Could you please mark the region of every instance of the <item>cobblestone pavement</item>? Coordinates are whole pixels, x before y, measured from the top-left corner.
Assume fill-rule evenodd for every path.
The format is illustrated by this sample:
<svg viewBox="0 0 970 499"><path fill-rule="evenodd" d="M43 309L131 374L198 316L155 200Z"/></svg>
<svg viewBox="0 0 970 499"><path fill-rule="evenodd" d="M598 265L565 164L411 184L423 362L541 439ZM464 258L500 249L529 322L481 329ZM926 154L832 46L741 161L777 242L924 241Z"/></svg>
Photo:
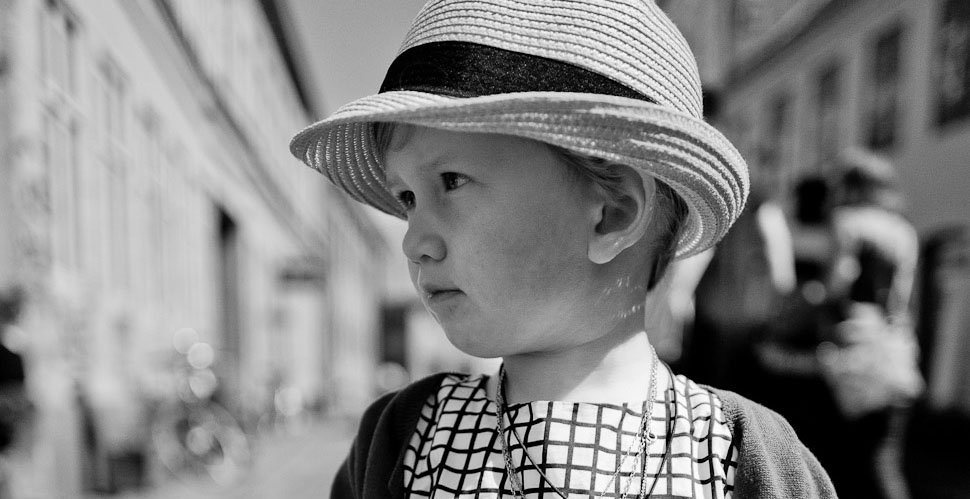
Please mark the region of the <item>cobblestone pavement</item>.
<svg viewBox="0 0 970 499"><path fill-rule="evenodd" d="M86 499L274 499L318 499L328 497L333 477L346 454L356 429L356 422L330 421L313 423L301 430L289 433L281 432L261 438L252 469L239 481L233 485L220 487L200 480L182 481L169 477L157 480L154 486L142 490L110 495L89 495Z"/></svg>

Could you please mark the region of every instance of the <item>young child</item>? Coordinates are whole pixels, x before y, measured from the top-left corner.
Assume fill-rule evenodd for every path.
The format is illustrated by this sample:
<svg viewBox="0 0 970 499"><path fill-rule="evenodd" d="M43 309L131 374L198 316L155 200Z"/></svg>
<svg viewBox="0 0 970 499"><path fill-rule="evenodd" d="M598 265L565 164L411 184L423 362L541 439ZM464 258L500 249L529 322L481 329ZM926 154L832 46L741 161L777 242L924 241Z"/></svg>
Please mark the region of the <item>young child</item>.
<svg viewBox="0 0 970 499"><path fill-rule="evenodd" d="M352 450L336 478L331 497L379 498L392 497L835 497L826 473L781 417L734 394L698 385L674 374L657 359L649 338L665 298L658 285L670 261L714 246L742 210L749 189L746 164L727 140L701 119L701 94L695 61L680 33L652 1L498 0L431 0L418 15L378 94L351 103L295 136L290 150L357 200L408 220L403 246L415 288L452 343L471 355L503 358L502 369L489 377L439 373L381 398L364 413Z"/></svg>

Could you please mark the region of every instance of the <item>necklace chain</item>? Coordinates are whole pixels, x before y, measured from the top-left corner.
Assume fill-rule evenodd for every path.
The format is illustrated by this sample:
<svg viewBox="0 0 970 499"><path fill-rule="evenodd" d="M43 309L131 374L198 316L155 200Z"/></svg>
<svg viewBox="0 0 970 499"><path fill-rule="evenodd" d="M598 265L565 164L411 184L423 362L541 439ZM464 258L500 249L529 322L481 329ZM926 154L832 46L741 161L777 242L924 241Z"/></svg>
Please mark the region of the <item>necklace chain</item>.
<svg viewBox="0 0 970 499"><path fill-rule="evenodd" d="M636 470L641 470L641 486L637 497L644 497L647 453L650 444L656 437L649 428L657 386L657 365L659 361L651 344L652 364L646 405L642 414L634 445L625 451L622 458L604 490L607 490L619 479L623 466L631 455L633 448L637 449L633 467L634 471L626 482L621 497L626 498L635 475ZM506 372L503 364L500 368L495 398L496 412L496 429L508 476L511 483L514 496L518 499L524 498L524 488L512 462L509 444L505 436L504 418L506 413L506 402L504 397ZM524 456L530 461L533 467L556 494L565 499L566 495L555 486L532 458L513 426L510 431L516 438Z"/></svg>

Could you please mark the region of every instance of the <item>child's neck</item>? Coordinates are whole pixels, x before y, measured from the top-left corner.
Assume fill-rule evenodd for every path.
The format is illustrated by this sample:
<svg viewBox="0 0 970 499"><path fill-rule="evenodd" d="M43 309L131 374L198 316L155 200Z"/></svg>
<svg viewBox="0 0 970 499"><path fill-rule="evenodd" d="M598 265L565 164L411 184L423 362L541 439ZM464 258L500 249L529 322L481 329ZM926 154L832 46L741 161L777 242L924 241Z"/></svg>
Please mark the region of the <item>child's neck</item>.
<svg viewBox="0 0 970 499"><path fill-rule="evenodd" d="M514 355L503 358L506 371L506 402L517 403L539 400L551 400L577 402L612 403L639 402L646 399L649 387L651 364L654 359L649 341L645 332L626 332L618 331L577 347L558 351Z"/></svg>

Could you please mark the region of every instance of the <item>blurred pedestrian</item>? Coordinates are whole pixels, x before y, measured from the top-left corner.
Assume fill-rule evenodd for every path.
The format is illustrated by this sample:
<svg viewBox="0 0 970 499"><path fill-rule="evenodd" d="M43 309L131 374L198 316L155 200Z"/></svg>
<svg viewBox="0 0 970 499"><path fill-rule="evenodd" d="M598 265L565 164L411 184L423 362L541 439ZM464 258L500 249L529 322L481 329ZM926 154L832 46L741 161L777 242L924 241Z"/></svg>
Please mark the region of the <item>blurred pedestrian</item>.
<svg viewBox="0 0 970 499"><path fill-rule="evenodd" d="M822 371L834 391L835 401L846 420L850 433L856 436L852 452L842 454L844 473L832 472L844 476L842 488L869 497L908 498L908 491L902 476L902 439L906 409L921 393L923 382L918 367L916 339L909 310L919 249L917 234L911 223L902 215L903 197L897 186L893 166L886 160L862 149L850 149L838 156L838 176L832 220L837 252L827 285L832 301L838 305L840 321L836 326L830 339L819 351ZM859 471L858 462L868 462L868 467Z"/></svg>
<svg viewBox="0 0 970 499"><path fill-rule="evenodd" d="M870 303L876 305L892 320L908 318L919 248L916 230L902 214L903 197L896 184L894 168L887 160L862 150L853 149L845 152L838 158L841 174L835 194L835 207L831 213L836 244L836 262L830 277L829 289L837 298L848 303Z"/></svg>
<svg viewBox="0 0 970 499"><path fill-rule="evenodd" d="M826 474L779 415L733 393L694 384L659 361L650 342L653 314L669 302L661 284L671 260L706 250L720 239L740 213L748 193L747 166L725 137L701 119L701 95L695 60L678 30L652 0L619 0L606 3L545 0L431 0L417 16L379 94L361 99L299 133L290 145L294 154L360 201L408 220L403 244L414 286L452 343L472 356L502 357L503 365L491 376L441 374L420 380L375 402L364 414L352 452L337 475L332 497L628 497L835 497Z"/></svg>
<svg viewBox="0 0 970 499"><path fill-rule="evenodd" d="M25 372L23 358L20 352L24 341L21 330L16 326L22 308L24 295L20 288L14 287L0 291L0 499L10 498L10 482L8 461L16 448L24 439L24 434L32 414L32 405L28 397L25 382Z"/></svg>
<svg viewBox="0 0 970 499"><path fill-rule="evenodd" d="M831 180L811 176L799 182L795 191L794 251L798 290L790 295L779 318L756 348L759 369L763 371L755 398L783 414L830 473L839 495L846 497L908 498L901 467L901 432L905 421L898 409L918 396L922 383L917 369L916 348L908 308L918 248L915 231L900 213L902 199L893 182L891 165L870 153L854 149L838 155Z"/></svg>

